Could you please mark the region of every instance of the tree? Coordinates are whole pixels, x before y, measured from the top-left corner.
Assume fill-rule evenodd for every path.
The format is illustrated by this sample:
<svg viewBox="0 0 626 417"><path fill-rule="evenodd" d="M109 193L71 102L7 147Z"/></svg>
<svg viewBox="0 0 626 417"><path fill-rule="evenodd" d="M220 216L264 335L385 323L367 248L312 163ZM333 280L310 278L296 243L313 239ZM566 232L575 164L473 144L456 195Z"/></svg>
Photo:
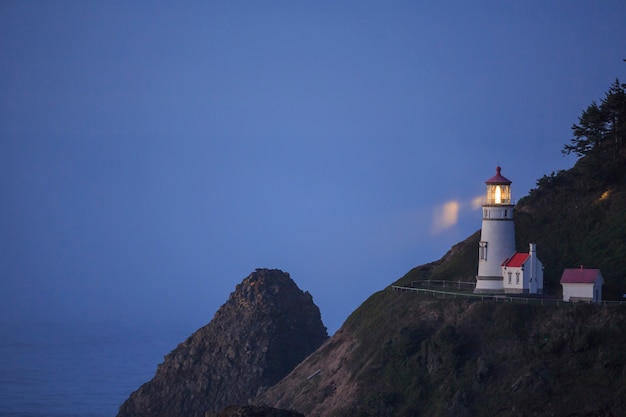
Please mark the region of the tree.
<svg viewBox="0 0 626 417"><path fill-rule="evenodd" d="M626 94L625 90L626 84L620 84L617 79L611 86L602 104L606 119L607 125L607 138L613 145L614 158L616 157L623 145L626 134Z"/></svg>
<svg viewBox="0 0 626 417"><path fill-rule="evenodd" d="M579 118L579 123L572 126L574 138L570 140L570 144L566 144L562 152L565 154L575 153L580 157L585 155L599 148L601 142L606 134L605 121L605 117L601 108L594 101L583 113Z"/></svg>
<svg viewBox="0 0 626 417"><path fill-rule="evenodd" d="M599 105L595 101L580 115L578 124L572 125L573 137L561 152L566 155L573 152L580 157L588 155L602 159L610 153L614 160L623 149L626 132L626 84L622 84L616 79Z"/></svg>

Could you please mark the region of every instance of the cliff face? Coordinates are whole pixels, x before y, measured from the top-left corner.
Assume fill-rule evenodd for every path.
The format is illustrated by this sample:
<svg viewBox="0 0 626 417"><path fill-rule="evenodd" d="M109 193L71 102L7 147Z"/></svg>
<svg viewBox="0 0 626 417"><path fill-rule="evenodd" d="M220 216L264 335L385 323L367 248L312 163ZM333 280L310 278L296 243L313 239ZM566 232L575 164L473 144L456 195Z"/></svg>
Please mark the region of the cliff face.
<svg viewBox="0 0 626 417"><path fill-rule="evenodd" d="M477 300L444 299L385 290L371 296L324 345L300 364L285 378L257 398L256 403L282 408L292 408L309 417L346 415L369 416L535 416L590 417L623 415L626 401L626 307L605 307L586 304L553 306Z"/></svg>
<svg viewBox="0 0 626 417"><path fill-rule="evenodd" d="M140 387L120 407L118 417L200 416L221 410L226 406L246 404L259 391L274 384L327 339L327 332L321 321L320 313L309 292L302 292L286 273L278 270L258 269L240 283L224 305L219 309L210 323L198 330L171 352L159 366L153 379Z"/></svg>

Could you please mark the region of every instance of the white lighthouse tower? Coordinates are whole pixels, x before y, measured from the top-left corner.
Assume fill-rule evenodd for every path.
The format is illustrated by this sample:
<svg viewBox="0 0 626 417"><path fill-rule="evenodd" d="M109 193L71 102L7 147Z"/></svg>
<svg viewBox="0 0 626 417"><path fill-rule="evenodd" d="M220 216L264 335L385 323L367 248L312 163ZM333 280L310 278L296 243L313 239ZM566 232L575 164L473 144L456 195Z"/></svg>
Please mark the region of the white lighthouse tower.
<svg viewBox="0 0 626 417"><path fill-rule="evenodd" d="M478 274L476 278L475 293L504 293L502 270L502 265L515 251L515 233L513 216L514 206L511 196L510 187L511 181L501 175L501 169L498 165L496 169L496 175L486 180L486 198L482 207L482 219L481 240L479 244L479 257Z"/></svg>

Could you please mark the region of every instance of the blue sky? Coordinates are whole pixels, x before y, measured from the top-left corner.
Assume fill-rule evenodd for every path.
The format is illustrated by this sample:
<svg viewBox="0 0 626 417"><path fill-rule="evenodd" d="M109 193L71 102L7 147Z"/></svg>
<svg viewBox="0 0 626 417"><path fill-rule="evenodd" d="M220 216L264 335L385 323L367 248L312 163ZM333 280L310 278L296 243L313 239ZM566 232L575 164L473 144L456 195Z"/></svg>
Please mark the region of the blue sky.
<svg viewBox="0 0 626 417"><path fill-rule="evenodd" d="M626 81L626 3L622 1L330 2L160 2L4 1L0 6L0 315L5 320L84 320L170 321L192 330L208 322L243 278L259 266L287 270L301 289L310 291L331 334L371 293L380 290L413 267L439 258L453 245L480 228L480 216L470 202L484 193L484 183L500 164L516 199L522 198L542 175L572 166L574 159L560 154L582 109L601 97L616 77ZM445 221L438 217L449 207Z"/></svg>

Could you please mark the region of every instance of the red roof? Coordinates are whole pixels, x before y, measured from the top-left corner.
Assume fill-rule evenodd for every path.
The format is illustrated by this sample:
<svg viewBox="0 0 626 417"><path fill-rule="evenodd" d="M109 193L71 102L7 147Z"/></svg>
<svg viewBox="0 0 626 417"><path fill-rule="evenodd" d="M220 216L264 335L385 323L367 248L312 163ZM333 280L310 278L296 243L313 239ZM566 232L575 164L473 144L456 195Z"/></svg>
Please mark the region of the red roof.
<svg viewBox="0 0 626 417"><path fill-rule="evenodd" d="M516 252L502 264L502 266L509 267L521 267L526 261L529 258L530 254L528 253L518 253Z"/></svg>
<svg viewBox="0 0 626 417"><path fill-rule="evenodd" d="M565 269L563 273L561 278L560 283L584 283L591 284L595 283L598 277L602 278L601 273L599 269L594 269L574 268L572 269Z"/></svg>
<svg viewBox="0 0 626 417"><path fill-rule="evenodd" d="M486 184L506 184L508 185L512 183L511 181L501 175L501 168L499 165L496 169L496 175L492 177L485 181Z"/></svg>

